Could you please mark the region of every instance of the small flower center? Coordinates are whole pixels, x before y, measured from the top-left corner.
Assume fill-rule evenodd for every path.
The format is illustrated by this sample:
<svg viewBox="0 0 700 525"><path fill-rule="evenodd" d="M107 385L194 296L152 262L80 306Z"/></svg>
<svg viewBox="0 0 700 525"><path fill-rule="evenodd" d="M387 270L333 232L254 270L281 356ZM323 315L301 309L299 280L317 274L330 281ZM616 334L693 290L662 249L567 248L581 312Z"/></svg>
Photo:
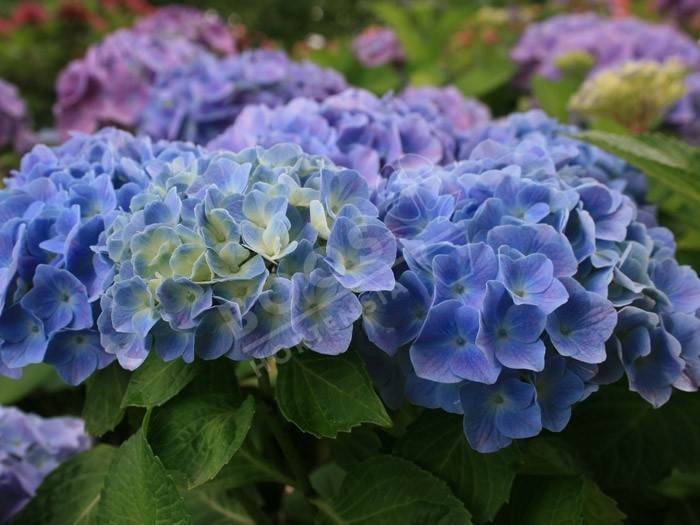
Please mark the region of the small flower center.
<svg viewBox="0 0 700 525"><path fill-rule="evenodd" d="M497 334L498 338L502 339L507 338L508 334L507 330L504 328L500 328L497 332Z"/></svg>
<svg viewBox="0 0 700 525"><path fill-rule="evenodd" d="M466 345L467 342L465 338L461 336L458 336L455 340L455 342L458 347L462 347Z"/></svg>

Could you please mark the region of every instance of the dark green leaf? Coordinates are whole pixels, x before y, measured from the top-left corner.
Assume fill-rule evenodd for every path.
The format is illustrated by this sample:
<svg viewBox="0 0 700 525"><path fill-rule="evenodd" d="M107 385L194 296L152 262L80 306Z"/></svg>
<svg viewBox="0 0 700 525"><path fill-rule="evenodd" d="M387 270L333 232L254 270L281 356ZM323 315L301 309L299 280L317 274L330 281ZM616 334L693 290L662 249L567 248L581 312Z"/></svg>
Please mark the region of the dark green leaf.
<svg viewBox="0 0 700 525"><path fill-rule="evenodd" d="M464 437L461 417L437 411L426 411L409 427L406 433L396 446L395 452L403 457L412 461L446 482L457 497L461 499L474 516L474 521L479 523L491 521L502 505L508 501L512 484L518 467L519 455L515 447L511 447L492 454L481 454L471 448Z"/></svg>
<svg viewBox="0 0 700 525"><path fill-rule="evenodd" d="M311 433L317 436L334 437L340 432L345 431L363 423L372 423L384 426L391 426L391 421L382 403L374 391L369 377L360 358L350 351L337 356L329 356L308 351L294 354L288 362L280 366L276 387L276 397L281 411L285 418L299 427L302 431Z"/></svg>
<svg viewBox="0 0 700 525"><path fill-rule="evenodd" d="M379 455L380 451L382 445L380 439L374 429L367 427L356 427L349 433L339 434L335 439L329 440L329 445L331 449L334 460L342 467L346 469L350 469L370 458Z"/></svg>
<svg viewBox="0 0 700 525"><path fill-rule="evenodd" d="M82 415L88 432L98 437L114 429L124 416L124 411L120 405L126 391L129 380L129 373L115 363L108 367L93 374L86 384L86 395Z"/></svg>
<svg viewBox="0 0 700 525"><path fill-rule="evenodd" d="M468 525L472 523L469 513L452 493L445 483L408 461L390 456L379 456L359 465L348 474L342 486L339 496L330 502L322 501L315 502L320 511L316 521L316 525L399 525Z"/></svg>
<svg viewBox="0 0 700 525"><path fill-rule="evenodd" d="M240 504L229 496L224 492L214 492L203 487L192 491L185 491L183 495L186 507L192 518L192 523L196 525L257 525Z"/></svg>
<svg viewBox="0 0 700 525"><path fill-rule="evenodd" d="M208 489L217 490L226 490L262 482L271 482L291 486L295 485L295 481L288 477L276 467L268 462L260 451L255 448L248 440L243 445L234 455L230 462L224 466L216 477L205 485Z"/></svg>
<svg viewBox="0 0 700 525"><path fill-rule="evenodd" d="M198 362L186 364L183 360L179 359L164 363L154 352L149 357L132 375L122 402L122 407L133 406L149 408L161 405L176 395L195 378L198 372Z"/></svg>
<svg viewBox="0 0 700 525"><path fill-rule="evenodd" d="M583 489L584 497L584 505L582 515L584 525L621 525L627 516L618 509L617 502L602 492L600 488L593 482L589 480L585 480Z"/></svg>
<svg viewBox="0 0 700 525"><path fill-rule="evenodd" d="M39 488L36 495L16 521L15 525L91 525L95 522L100 495L108 470L116 452L115 448L105 445L101 445L77 455L63 463L55 470L49 474Z"/></svg>
<svg viewBox="0 0 700 525"><path fill-rule="evenodd" d="M219 394L229 396L241 402L241 397L236 374L238 362L226 359L220 359L211 361L204 361L199 363L199 369L195 378L183 391L188 394Z"/></svg>
<svg viewBox="0 0 700 525"><path fill-rule="evenodd" d="M179 495L173 480L167 473L161 462L153 453L140 430L123 444L117 452L106 477L100 499L97 520L97 525L130 524L149 524L187 525L191 523L191 518L187 513L182 499Z"/></svg>
<svg viewBox="0 0 700 525"><path fill-rule="evenodd" d="M514 484L510 502L499 514L495 521L496 525L578 525L583 523L584 495L584 481L582 477L574 476L519 476Z"/></svg>
<svg viewBox="0 0 700 525"><path fill-rule="evenodd" d="M213 479L241 446L251 426L255 408L253 398L249 396L242 404L230 397L212 394L193 394L176 398L152 412L148 430L148 440L156 454L168 469L181 471L186 475L191 488Z"/></svg>
<svg viewBox="0 0 700 525"><path fill-rule="evenodd" d="M616 385L601 389L574 410L572 420L563 435L592 469L601 487L606 490L628 490L639 491L642 487L657 483L670 474L673 467L689 470L700 465L700 455L697 451L700 440L700 398L696 395L675 391L671 400L661 408L655 409L636 394L627 390L625 385Z"/></svg>
<svg viewBox="0 0 700 525"><path fill-rule="evenodd" d="M316 469L308 476L312 487L321 497L328 500L337 497L340 493L343 482L348 472L334 463L329 463Z"/></svg>

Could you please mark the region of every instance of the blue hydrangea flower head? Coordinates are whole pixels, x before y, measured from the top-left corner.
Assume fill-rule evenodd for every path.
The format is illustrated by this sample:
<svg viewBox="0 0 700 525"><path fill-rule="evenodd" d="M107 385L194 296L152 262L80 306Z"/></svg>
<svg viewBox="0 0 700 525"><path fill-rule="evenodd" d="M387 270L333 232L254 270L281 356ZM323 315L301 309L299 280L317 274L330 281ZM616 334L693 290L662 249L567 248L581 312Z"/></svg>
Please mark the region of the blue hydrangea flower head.
<svg viewBox="0 0 700 525"><path fill-rule="evenodd" d="M395 284L392 268L396 255L396 239L377 216L366 182L355 172L336 167L324 157L306 155L297 145L280 144L269 149L253 148L238 153L222 152L210 153L185 163L179 157L152 170L152 182L131 201L130 209L117 212L98 250L102 259L114 263L114 281L104 294L98 326L105 349L127 369L137 368L153 349L162 359L215 359L225 355L236 360L267 357L302 343L318 353L337 354L348 350L354 323L360 316L362 307L356 293L393 290Z"/></svg>
<svg viewBox="0 0 700 525"><path fill-rule="evenodd" d="M7 188L0 192L0 242L4 250L0 267L0 367L4 375L18 376L22 367L32 363L45 362L54 365L62 377L71 384L80 383L97 369L107 366L115 358L101 348L98 322L100 297L112 280L112 263L100 258L93 249L103 238L105 230L120 212L129 209L131 200L148 185L152 178L152 170L158 171L165 161L177 157L184 166L201 154L199 148L179 143L154 143L149 139L106 128L93 136L77 134L56 149L38 145L22 158L19 169L7 180ZM157 264L158 260L137 260L137 265ZM153 208L147 218L164 213Z"/></svg>
<svg viewBox="0 0 700 525"><path fill-rule="evenodd" d="M386 378L403 370L403 390L411 402L464 414L467 439L479 451L493 451L508 445L514 439L535 435L543 428L560 432L569 420L572 408L603 385L626 377L631 389L657 407L668 401L674 388L691 391L698 389L700 280L693 270L676 262L673 234L657 225L653 212L643 204L645 185L634 182L643 175L615 158L560 134L567 129L540 113L531 111L462 135L462 160L442 167L428 164L407 166L392 173L373 190L372 199L382 220L396 236L403 261L394 270L399 282L393 294L370 293L362 296L364 329L376 353L386 353L390 363L408 360L408 367L392 367ZM455 389L460 393L460 404L453 403ZM381 364L381 359L370 356L368 362Z"/></svg>

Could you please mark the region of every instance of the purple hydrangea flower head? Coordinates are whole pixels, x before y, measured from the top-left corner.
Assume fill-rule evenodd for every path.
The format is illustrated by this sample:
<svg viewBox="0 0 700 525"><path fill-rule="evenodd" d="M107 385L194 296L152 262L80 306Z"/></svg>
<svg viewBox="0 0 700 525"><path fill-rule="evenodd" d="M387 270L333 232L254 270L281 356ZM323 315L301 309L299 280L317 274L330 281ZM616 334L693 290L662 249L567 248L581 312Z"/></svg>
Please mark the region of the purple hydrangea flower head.
<svg viewBox="0 0 700 525"><path fill-rule="evenodd" d="M647 213L625 190L624 172L630 169L625 163L558 133L558 125L537 111L485 127L463 136L464 160L442 167L428 164L395 170L375 188L372 198L384 223L395 234L404 263L394 269L399 278L395 293L372 292L363 297L363 327L376 352L385 352L391 361L410 360L403 373L405 394L415 403L457 412L452 395L459 391L467 438L475 449L486 452L507 446L512 440L532 436L544 428L558 432L566 426L573 406L598 388L625 375L631 388L656 407L668 401L674 388L693 391L698 388L700 280L694 270L675 261L675 243L669 231L656 225L653 214Z"/></svg>
<svg viewBox="0 0 700 525"><path fill-rule="evenodd" d="M154 13L139 20L132 28L135 32L163 37L169 39L183 38L199 45L209 50L226 55L232 55L236 53L236 43L232 32L225 22L212 12L204 12L193 7L173 5L157 9Z"/></svg>
<svg viewBox="0 0 700 525"><path fill-rule="evenodd" d="M90 439L84 430L83 420L69 417L59 417L44 419L32 414L26 414L14 407L0 407L0 523L9 523L15 517L34 495L44 478L62 462L91 446Z"/></svg>
<svg viewBox="0 0 700 525"><path fill-rule="evenodd" d="M296 142L310 153L326 155L338 164L359 171L373 188L378 184L381 174L388 174L399 164L407 166L420 162L443 164L454 160L457 136L469 122L479 122L485 117L476 106L456 93L449 92L444 98L454 98L459 104L451 113L438 95L420 104L413 94L406 99L389 95L380 99L366 90L349 89L320 102L301 97L279 107L249 106L242 111L233 125L208 144L209 150L224 149L235 151L256 145L267 147L282 142Z"/></svg>
<svg viewBox="0 0 700 525"><path fill-rule="evenodd" d="M445 120L446 132L457 132L468 131L486 124L491 120L491 114L488 107L476 99L465 97L455 86L442 87L425 86L421 87L408 87L398 97L412 110L421 114L430 121L436 121Z"/></svg>
<svg viewBox="0 0 700 525"><path fill-rule="evenodd" d="M96 370L106 366L115 358L102 349L97 322L99 298L111 280L111 264L97 256L92 247L99 244L104 232L119 211L129 209L131 199L148 185L155 171L176 156L184 166L200 155L202 150L179 143L153 143L149 138L136 138L123 131L106 129L93 136L77 134L63 145L53 149L38 145L23 157L19 168L7 182L7 188L0 192L0 243L4 249L0 267L0 362L3 374L15 376L28 364L44 362L55 366L60 376L71 385L80 383Z"/></svg>
<svg viewBox="0 0 700 525"><path fill-rule="evenodd" d="M113 282L102 298L102 311L97 321L104 348L129 370L138 367L153 350L164 360L227 357L238 360L268 357L302 343L315 352L334 355L346 351L351 341L354 322L361 316L362 306L357 294L390 291L395 285L392 268L396 255L396 239L379 219L366 182L357 172L337 167L324 157L307 155L296 145L280 144L267 149L256 147L238 153L214 152L187 164L178 158L159 166L149 187L132 199L130 209L120 210L108 228L104 244L97 248L102 258L115 263Z"/></svg>
<svg viewBox="0 0 700 525"><path fill-rule="evenodd" d="M31 146L32 139L28 124L28 117L26 104L20 96L19 91L16 86L0 78L0 148L11 147L19 152L23 152Z"/></svg>
<svg viewBox="0 0 700 525"><path fill-rule="evenodd" d="M116 125L132 129L139 121L148 102L152 87L159 72L172 69L192 61L195 57L204 52L199 46L185 39L169 39L130 30L119 30L88 49L84 58L72 61L59 75L57 81L57 101L54 108L58 128L64 134L70 131L94 132L105 125Z"/></svg>
<svg viewBox="0 0 700 525"><path fill-rule="evenodd" d="M387 27L371 26L365 30L352 41L352 49L358 61L365 67L372 68L384 65L393 62L401 62L405 60L405 52L399 41L397 36L394 30Z"/></svg>
<svg viewBox="0 0 700 525"><path fill-rule="evenodd" d="M520 79L526 85L532 75L540 75L549 79L557 79L561 75L556 61L565 54L582 51L592 56L595 61L592 73L618 65L629 60L645 60L661 62L674 59L692 67L700 67L700 50L695 42L671 25L654 25L635 18L626 18L619 20L606 19L592 13L558 15L539 23L530 25L510 55L521 67Z"/></svg>
<svg viewBox="0 0 700 525"><path fill-rule="evenodd" d="M219 58L204 53L195 61L182 67L166 70L158 77L140 127L143 132L155 138L188 140L204 145L225 130L248 104L261 104L271 107L279 106L296 97L307 97L313 100L321 100L346 88L345 80L340 74L330 69L325 69L308 62L299 63L292 61L283 51L263 50L245 51L236 57Z"/></svg>

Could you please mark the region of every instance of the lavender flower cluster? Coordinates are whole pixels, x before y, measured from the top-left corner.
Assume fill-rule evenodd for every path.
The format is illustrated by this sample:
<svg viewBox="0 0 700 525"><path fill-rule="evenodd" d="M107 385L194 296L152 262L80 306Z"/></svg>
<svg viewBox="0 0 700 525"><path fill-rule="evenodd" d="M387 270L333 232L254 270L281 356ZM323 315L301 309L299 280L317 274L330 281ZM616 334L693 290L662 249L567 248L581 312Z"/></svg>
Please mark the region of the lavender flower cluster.
<svg viewBox="0 0 700 525"><path fill-rule="evenodd" d="M75 130L90 133L106 125L117 125L128 128L135 126L148 102L152 88L158 74L191 62L197 57L210 51L235 53L235 42L232 35L221 21L190 8L168 8L159 11L143 20L132 29L119 30L89 48L84 58L72 61L61 73L57 80L57 101L54 108L58 128L63 134Z"/></svg>
<svg viewBox="0 0 700 525"><path fill-rule="evenodd" d="M313 101L320 101L345 89L347 85L341 74L331 69L322 68L310 62L294 62L282 51L254 50L232 57L219 58L206 54L201 55L196 61L182 67L168 70L158 78L140 126L141 131L154 138L173 140L177 139L193 141L198 144L205 144L224 131L247 105L256 104L272 107L282 105L296 97L306 97Z"/></svg>
<svg viewBox="0 0 700 525"><path fill-rule="evenodd" d="M357 59L364 67L373 68L381 66L392 62L396 63L404 61L406 57L405 52L399 41L395 31L388 27L370 26L355 38L352 43L352 49Z"/></svg>
<svg viewBox="0 0 700 525"><path fill-rule="evenodd" d="M664 117L664 127L680 136L689 142L696 145L700 145L700 72L694 72L687 77L685 82L687 90L686 95L678 101Z"/></svg>
<svg viewBox="0 0 700 525"><path fill-rule="evenodd" d="M465 131L488 121L490 117L488 109L474 99L466 99L454 88L411 88L397 97L388 95L380 99L366 90L350 89L319 102L305 98L298 98L283 106L271 108L262 105L246 107L232 126L207 145L208 149L225 149L236 151L255 145L269 146L284 142L298 142L306 152L327 156L336 163L359 171L374 188L378 183L382 172L387 173L400 158L404 164L411 161L405 155L439 164L453 162L457 149L457 137Z"/></svg>
<svg viewBox="0 0 700 525"><path fill-rule="evenodd" d="M28 117L26 105L23 99L22 99L16 86L0 79L0 149L10 147L19 152L25 151L31 144L31 133L28 126Z"/></svg>
<svg viewBox="0 0 700 525"><path fill-rule="evenodd" d="M90 447L90 439L85 432L82 420L68 417L44 419L32 414L26 414L15 408L7 407L0 407L0 523L8 523L27 503L33 496L44 478L62 462L74 455Z"/></svg>
<svg viewBox="0 0 700 525"><path fill-rule="evenodd" d="M149 138L135 138L125 132L106 129L93 136L78 134L58 148L50 149L40 144L23 158L20 167L7 181L7 188L0 192L0 373L14 377L20 376L22 367L32 363L45 362L54 365L63 379L70 384L80 383L98 368L103 368L114 359L102 349L96 324L100 297L111 280L110 268L102 265L92 249L117 210L129 209L131 199L150 183L152 171L173 158L188 159L202 154L196 147L175 143L153 144Z"/></svg>
<svg viewBox="0 0 700 525"><path fill-rule="evenodd" d="M561 75L556 60L572 52L583 51L591 55L595 61L592 71L594 73L630 60L644 60L662 62L674 59L693 68L700 67L700 50L693 40L670 25L655 25L633 18L610 20L591 13L555 16L537 24L531 24L511 53L512 58L521 66L520 81L527 85L531 76L538 75L555 80Z"/></svg>
<svg viewBox="0 0 700 525"><path fill-rule="evenodd" d="M514 146L489 138L475 141L462 161L443 168L431 166L394 172L373 195L382 220L397 237L405 265L391 294L372 292L362 295L364 329L370 340L385 353L407 361L406 395L416 404L464 414L465 435L474 448L487 453L506 446L514 439L536 436L543 428L558 432L566 426L573 406L599 387L626 376L630 388L656 407L667 402L674 388L695 392L700 384L700 281L692 268L679 265L674 258L675 243L671 232L655 224L653 217L639 210L634 200L597 179L586 167L562 161L563 152L571 159L588 157L572 140L565 144L552 143L541 133L531 130ZM512 117L510 136L541 125L542 115L533 113Z"/></svg>

